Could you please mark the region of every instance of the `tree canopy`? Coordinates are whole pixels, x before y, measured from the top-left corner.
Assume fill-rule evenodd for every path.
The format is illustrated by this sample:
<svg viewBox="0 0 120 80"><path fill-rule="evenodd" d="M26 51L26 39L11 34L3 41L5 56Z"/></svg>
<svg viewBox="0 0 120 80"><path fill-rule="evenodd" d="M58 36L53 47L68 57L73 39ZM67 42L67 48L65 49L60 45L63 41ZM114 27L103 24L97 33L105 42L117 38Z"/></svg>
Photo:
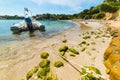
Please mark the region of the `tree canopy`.
<svg viewBox="0 0 120 80"><path fill-rule="evenodd" d="M38 20L62 20L77 19L103 19L105 17L105 13L107 12L112 13L116 12L119 8L120 10L120 0L104 0L103 3L96 6L95 7L93 6L88 9L86 9L84 10L79 13L75 14L52 14L48 13L44 14L38 14L34 16L33 17ZM0 16L0 19L23 19L25 18L17 15L12 16L4 15L5 16Z"/></svg>

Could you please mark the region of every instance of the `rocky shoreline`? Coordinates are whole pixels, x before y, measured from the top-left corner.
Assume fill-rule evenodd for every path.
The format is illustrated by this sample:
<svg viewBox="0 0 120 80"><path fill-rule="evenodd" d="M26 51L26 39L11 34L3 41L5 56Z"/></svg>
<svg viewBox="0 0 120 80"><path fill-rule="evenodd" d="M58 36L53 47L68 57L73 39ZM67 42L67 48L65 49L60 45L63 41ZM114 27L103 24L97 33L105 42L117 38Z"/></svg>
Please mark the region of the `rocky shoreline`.
<svg viewBox="0 0 120 80"><path fill-rule="evenodd" d="M107 68L106 70L106 74L107 72L110 76L110 80L120 80L120 30L119 25L120 27L120 21L117 21L117 24L116 21L110 21L112 22L107 23L109 22L105 23L109 26L109 29L108 29L112 34L113 37L111 42L109 46L106 50L104 54L104 61L105 59L104 63Z"/></svg>

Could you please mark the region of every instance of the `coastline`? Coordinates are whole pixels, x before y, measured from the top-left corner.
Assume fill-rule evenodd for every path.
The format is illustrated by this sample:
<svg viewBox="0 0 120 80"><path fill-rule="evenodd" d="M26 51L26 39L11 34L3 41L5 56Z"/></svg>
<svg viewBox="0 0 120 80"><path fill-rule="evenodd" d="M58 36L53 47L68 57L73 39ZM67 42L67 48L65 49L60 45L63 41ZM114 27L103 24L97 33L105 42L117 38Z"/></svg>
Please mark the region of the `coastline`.
<svg viewBox="0 0 120 80"><path fill-rule="evenodd" d="M113 37L109 46L106 50L104 54L104 63L107 69L106 69L108 74L110 75L110 80L120 80L120 61L119 63L120 57L120 53L119 55L120 49L120 20L110 20L106 22L106 25L109 27L109 31L112 33Z"/></svg>
<svg viewBox="0 0 120 80"><path fill-rule="evenodd" d="M78 25L67 30L61 33L54 34L54 36L45 37L40 40L34 40L34 39L30 41L21 42L18 44L25 45L27 46L21 48L21 50L17 53L29 53L21 56L21 57L13 59L7 60L5 61L7 62L1 61L0 64L1 65L5 64L3 63L7 63L9 64L7 65L5 65L0 69L0 76L1 74L0 80L17 80L21 78L25 78L27 72L32 68L38 64L39 64L40 58L39 54L42 52L47 51L50 55L50 59L52 63L51 62L52 69L56 76L61 79L64 80L77 80L80 76L80 74L75 70L67 63L64 61L58 56L55 55L59 53L58 50L61 45L66 45L70 47L73 47L80 52L80 55L78 55L75 57L71 57L68 55L66 55L67 59L73 62L79 69L79 65L91 65L96 67L100 70L103 75L107 76L105 73L105 67L103 63L103 56L106 49L108 47L111 40L111 36L110 38L106 37L100 37L101 38L95 39L95 35L90 35L91 37L91 39L86 40L89 44L90 42L90 46L87 47L86 51L82 52L81 53L81 49L84 47L80 47L78 44L82 41L84 41L83 39L83 35L81 34L88 32L95 31L95 33L99 29L103 30L103 34L102 32L100 35L101 36L104 34L104 29L105 25L100 23L101 22L91 22L91 21L86 24L82 21L82 22L79 20L75 22L78 24ZM59 69L55 69L57 68L53 67L53 64L55 60L60 60L64 62L64 67ZM80 29L80 23L84 24L86 26L92 27L91 28L86 30L85 28L83 31L81 27ZM67 42L68 43L63 43L62 40L65 40L66 38ZM93 41L97 43L94 45L91 44L92 40ZM86 54L86 52L91 52L91 55ZM8 63L11 63L13 62L13 64L10 64ZM13 72L14 74L14 75L12 74ZM105 42L102 42L103 41ZM5 74L7 75L4 75Z"/></svg>

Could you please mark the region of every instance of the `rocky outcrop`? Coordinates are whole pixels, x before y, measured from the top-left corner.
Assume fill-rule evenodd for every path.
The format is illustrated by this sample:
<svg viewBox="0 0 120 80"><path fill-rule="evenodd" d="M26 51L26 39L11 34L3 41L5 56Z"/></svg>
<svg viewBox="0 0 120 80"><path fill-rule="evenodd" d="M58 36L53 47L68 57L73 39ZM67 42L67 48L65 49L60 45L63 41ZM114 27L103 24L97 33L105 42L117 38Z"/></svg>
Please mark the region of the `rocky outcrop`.
<svg viewBox="0 0 120 80"><path fill-rule="evenodd" d="M110 80L120 80L120 33L114 34L117 36L113 37L113 38L109 46L105 52L104 55L104 61L105 59L104 63L107 69L106 71L109 75L110 73Z"/></svg>
<svg viewBox="0 0 120 80"><path fill-rule="evenodd" d="M120 8L117 12L113 13L106 13L105 21L106 20L120 20Z"/></svg>

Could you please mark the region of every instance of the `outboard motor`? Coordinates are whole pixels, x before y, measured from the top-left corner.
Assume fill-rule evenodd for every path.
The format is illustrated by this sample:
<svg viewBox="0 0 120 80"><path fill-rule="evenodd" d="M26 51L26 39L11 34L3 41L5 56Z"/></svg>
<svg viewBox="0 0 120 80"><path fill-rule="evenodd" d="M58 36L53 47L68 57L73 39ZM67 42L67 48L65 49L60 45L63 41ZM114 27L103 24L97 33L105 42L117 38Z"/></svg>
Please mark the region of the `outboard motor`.
<svg viewBox="0 0 120 80"><path fill-rule="evenodd" d="M25 21L27 25L27 27L31 33L33 30L32 19L31 20L32 15L31 11L26 8L24 8L25 20Z"/></svg>
<svg viewBox="0 0 120 80"><path fill-rule="evenodd" d="M25 21L27 25L27 27L31 33L33 30L32 20L29 18L25 18Z"/></svg>

